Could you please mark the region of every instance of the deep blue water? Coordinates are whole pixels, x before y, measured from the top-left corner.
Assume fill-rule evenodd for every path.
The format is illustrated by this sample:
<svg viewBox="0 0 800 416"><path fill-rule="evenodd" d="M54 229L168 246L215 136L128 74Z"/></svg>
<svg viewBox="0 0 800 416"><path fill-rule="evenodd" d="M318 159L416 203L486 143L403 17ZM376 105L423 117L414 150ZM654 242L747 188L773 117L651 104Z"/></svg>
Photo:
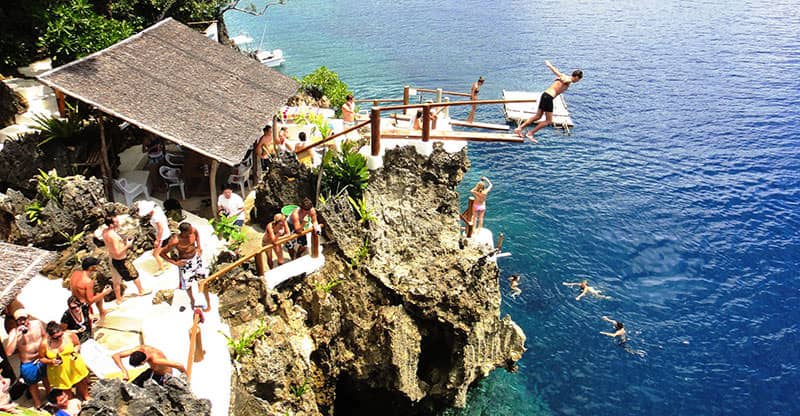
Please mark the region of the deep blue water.
<svg viewBox="0 0 800 416"><path fill-rule="evenodd" d="M800 23L800 7L793 1L520 1L488 2L473 0L412 1L292 0L260 19L228 15L233 35L245 30L258 40L265 20L268 24L265 46L283 48L288 60L283 72L301 76L324 64L341 75L360 98L400 96L403 84L466 91L479 74L487 78L479 98L499 98L501 89L541 91L553 77L542 63L547 58L564 71L582 67L586 77L565 94L576 125L570 137L549 128L538 134L540 145L470 145L471 169L461 189L463 195L482 174L490 177L496 185L489 198L486 226L507 236L504 248L514 254L500 261L504 276L521 273L523 295L513 300L504 294L504 308L527 332L527 349L517 374L495 373L473 393L464 414L507 415L546 412L568 415L671 414L800 414L800 307ZM599 316L607 314L627 324L632 348L646 351L644 359L628 353L597 331L611 329ZM614 300L573 300L576 293L560 283L586 277ZM477 120L502 123L501 109L480 109Z"/></svg>

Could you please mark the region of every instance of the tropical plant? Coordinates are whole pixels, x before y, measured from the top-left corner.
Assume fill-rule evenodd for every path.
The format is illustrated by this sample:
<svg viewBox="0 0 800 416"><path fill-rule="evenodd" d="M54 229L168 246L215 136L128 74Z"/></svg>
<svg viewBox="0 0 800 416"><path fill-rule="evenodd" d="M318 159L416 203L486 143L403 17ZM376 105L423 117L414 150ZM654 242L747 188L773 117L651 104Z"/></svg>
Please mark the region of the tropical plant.
<svg viewBox="0 0 800 416"><path fill-rule="evenodd" d="M60 232L59 231L60 235L64 237L66 241L63 243L59 245L61 246L70 246L81 239L84 235L84 232L80 232L76 234L72 235L70 235L62 231L63 232Z"/></svg>
<svg viewBox="0 0 800 416"><path fill-rule="evenodd" d="M366 200L366 195L362 195L361 199L357 200L353 199L351 196L348 196L348 200L356 212L359 216L359 223L362 224L377 220L377 218L374 214L374 210L370 209L367 205Z"/></svg>
<svg viewBox="0 0 800 416"><path fill-rule="evenodd" d="M219 238L228 242L228 248L233 251L237 250L246 239L245 234L241 231L241 227L235 225L238 216L228 216L221 214L218 218L212 219L210 222L213 228L213 234Z"/></svg>
<svg viewBox="0 0 800 416"><path fill-rule="evenodd" d="M301 398L306 392L310 390L307 378L303 383L299 385L295 384L290 385L289 389L291 394L298 398Z"/></svg>
<svg viewBox="0 0 800 416"><path fill-rule="evenodd" d="M297 125L312 125L316 131L318 131L323 138L329 137L333 130L332 129L324 115L309 111L300 113L294 120Z"/></svg>
<svg viewBox="0 0 800 416"><path fill-rule="evenodd" d="M43 207L38 200L33 200L31 204L26 207L25 210L29 223L37 225L41 224L42 213Z"/></svg>
<svg viewBox="0 0 800 416"><path fill-rule="evenodd" d="M326 152L322 162L323 173L322 178L322 183L325 194L334 195L346 190L349 196L355 199L360 199L368 183L369 177L366 158L358 152L354 142L346 141L342 143L341 151L330 151Z"/></svg>
<svg viewBox="0 0 800 416"><path fill-rule="evenodd" d="M60 141L71 139L79 134L83 129L83 121L81 116L75 109L68 106L68 113L65 119L52 116L47 116L41 113L34 114L34 124L32 127L40 132L40 140L37 146L41 146L53 140Z"/></svg>
<svg viewBox="0 0 800 416"><path fill-rule="evenodd" d="M344 279L343 279L337 278L339 279L335 279L325 282L320 282L315 285L315 288L325 293L330 293L333 288L344 282Z"/></svg>
<svg viewBox="0 0 800 416"><path fill-rule="evenodd" d="M134 34L134 28L130 23L109 18L100 15L95 12L92 5L86 0L67 0L53 3L45 12L46 27L39 39L39 46L46 50L53 59L54 64L63 64L90 54L112 45Z"/></svg>
<svg viewBox="0 0 800 416"><path fill-rule="evenodd" d="M353 269L358 269L369 256L369 240L365 238L361 246L360 246L352 259L350 264Z"/></svg>
<svg viewBox="0 0 800 416"><path fill-rule="evenodd" d="M340 112L341 106L345 103L347 95L351 93L346 85L335 72L331 71L323 66L299 80L301 89L309 95L319 100L323 95L328 97L333 108Z"/></svg>
<svg viewBox="0 0 800 416"><path fill-rule="evenodd" d="M39 169L39 173L36 177L37 185L37 193L45 202L50 201L60 204L64 179L58 176L57 171L54 169L48 172L45 172Z"/></svg>
<svg viewBox="0 0 800 416"><path fill-rule="evenodd" d="M219 331L226 338L227 344L233 354L232 358L236 361L245 356L252 354L255 342L265 336L268 330L268 326L264 320L262 319L256 329L250 332L244 332L238 339L234 339Z"/></svg>

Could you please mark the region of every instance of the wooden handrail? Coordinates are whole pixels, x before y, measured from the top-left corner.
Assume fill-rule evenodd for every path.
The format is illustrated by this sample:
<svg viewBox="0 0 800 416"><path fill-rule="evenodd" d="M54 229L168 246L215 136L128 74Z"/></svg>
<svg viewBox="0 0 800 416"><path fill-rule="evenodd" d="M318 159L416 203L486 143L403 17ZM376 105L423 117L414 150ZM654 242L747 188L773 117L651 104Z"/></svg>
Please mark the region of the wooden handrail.
<svg viewBox="0 0 800 416"><path fill-rule="evenodd" d="M397 99L361 99L355 100L356 103L371 102L403 102L405 101L401 98Z"/></svg>
<svg viewBox="0 0 800 416"><path fill-rule="evenodd" d="M189 353L187 361L186 370L187 382L191 382L192 366L193 368L194 357L196 350L196 340L197 334L199 330L200 314L194 311L193 323L189 335L190 339L189 344Z"/></svg>
<svg viewBox="0 0 800 416"><path fill-rule="evenodd" d="M254 252L247 255L224 267L210 276L198 282L199 291L203 292L207 291L207 285L213 281L226 274L235 268L257 256L273 248L276 244L281 245L300 237L302 237L315 230L313 227L302 231L290 234L280 238L274 243L262 247ZM320 228L324 225L323 224L319 224ZM313 256L314 250L311 251Z"/></svg>
<svg viewBox="0 0 800 416"><path fill-rule="evenodd" d="M336 138L340 137L367 125L370 124L370 120L367 120L342 131L342 132L332 135L327 138L311 144L300 149L295 151L296 155L300 153L331 141Z"/></svg>
<svg viewBox="0 0 800 416"><path fill-rule="evenodd" d="M537 102L539 99L519 99L517 100L476 100L454 101L445 102L402 105L385 106L379 107L382 111L405 110L405 109L420 108L429 105L432 107L447 107L468 105L477 104L496 104Z"/></svg>
<svg viewBox="0 0 800 416"><path fill-rule="evenodd" d="M443 94L456 96L471 97L471 94L458 92L446 91L442 90L441 93ZM435 89L420 88L416 88L416 91L422 92L433 93L437 93L440 91Z"/></svg>

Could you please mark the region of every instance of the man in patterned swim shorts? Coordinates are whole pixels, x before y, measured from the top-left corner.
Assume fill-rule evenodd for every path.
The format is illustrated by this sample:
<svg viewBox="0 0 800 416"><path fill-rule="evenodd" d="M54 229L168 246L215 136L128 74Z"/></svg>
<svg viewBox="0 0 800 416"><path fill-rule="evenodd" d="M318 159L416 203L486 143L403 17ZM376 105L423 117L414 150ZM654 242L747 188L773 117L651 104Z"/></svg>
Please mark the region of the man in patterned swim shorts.
<svg viewBox="0 0 800 416"><path fill-rule="evenodd" d="M166 261L177 266L179 270L179 289L186 290L191 302L192 309L195 307L195 299L192 292L192 287L197 287L197 281L207 277L208 272L203 263L202 258L202 249L198 231L189 222L184 222L179 225L179 233L171 238L160 254ZM168 256L175 248L177 251L177 256L174 260ZM209 293L205 293L206 307L210 307Z"/></svg>

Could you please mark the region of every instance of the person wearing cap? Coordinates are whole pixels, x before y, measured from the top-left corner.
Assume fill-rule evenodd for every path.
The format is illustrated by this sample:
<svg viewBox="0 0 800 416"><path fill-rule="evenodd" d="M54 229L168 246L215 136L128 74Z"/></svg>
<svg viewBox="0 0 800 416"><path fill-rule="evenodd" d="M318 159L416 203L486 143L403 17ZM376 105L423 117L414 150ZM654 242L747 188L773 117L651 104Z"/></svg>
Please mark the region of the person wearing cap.
<svg viewBox="0 0 800 416"><path fill-rule="evenodd" d="M162 208L157 206L153 201L146 200L138 202L138 215L142 218L149 218L149 222L155 230L155 240L153 246L152 254L155 259L157 267L156 275L160 274L168 268L168 264L161 258L160 253L164 246L169 242L171 235L167 218Z"/></svg>
<svg viewBox="0 0 800 416"><path fill-rule="evenodd" d="M234 216L237 218L233 225L240 226L244 225L244 200L237 194L233 193L233 188L231 184L227 183L223 186L223 193L218 198L217 204L218 208L218 214L221 213L227 216Z"/></svg>
<svg viewBox="0 0 800 416"><path fill-rule="evenodd" d="M73 296L77 298L80 303L88 309L95 303L102 319L106 316L103 298L112 291L111 286L106 286L102 292L95 294L94 289L95 280L91 277L96 270L99 263L97 258L89 256L83 259L81 266L82 270L77 270L72 273L69 280L70 288Z"/></svg>
<svg viewBox="0 0 800 416"><path fill-rule="evenodd" d="M484 79L481 75L476 82L472 84L471 89L470 96L470 100L473 101L477 100L480 88L484 84ZM466 121L470 123L474 122L475 111L476 113L477 104L472 104L470 113Z"/></svg>
<svg viewBox="0 0 800 416"><path fill-rule="evenodd" d="M46 365L38 360L39 347L46 338L45 328L41 320L31 319L29 313L24 309L19 309L14 312L14 316L17 326L11 330L3 346L7 356L12 355L15 351L19 353L20 365L20 378L27 386L36 408L40 408L42 403L37 384L42 381L47 391L51 388L45 375Z"/></svg>

